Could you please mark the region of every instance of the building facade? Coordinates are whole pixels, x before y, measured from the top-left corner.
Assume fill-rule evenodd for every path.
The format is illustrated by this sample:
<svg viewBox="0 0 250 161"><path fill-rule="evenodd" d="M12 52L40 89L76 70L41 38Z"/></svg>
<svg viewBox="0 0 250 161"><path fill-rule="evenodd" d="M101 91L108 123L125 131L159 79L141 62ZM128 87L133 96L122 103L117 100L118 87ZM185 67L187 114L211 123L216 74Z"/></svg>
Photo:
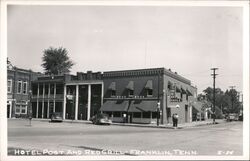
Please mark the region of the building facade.
<svg viewBox="0 0 250 161"><path fill-rule="evenodd" d="M31 81L36 80L38 76L41 76L41 73L34 72L30 70L23 69L15 67L8 63L7 70L7 117L9 118L22 117L27 117L29 109L28 110L29 96L29 92L31 89Z"/></svg>
<svg viewBox="0 0 250 161"><path fill-rule="evenodd" d="M172 115L176 113L179 115L179 122L182 123L193 121L193 114L197 112L196 95L197 97L197 88L191 85L191 81L168 69L162 68L154 68L150 69L128 70L121 71L95 72L88 71L87 73L78 72L74 75L66 74L62 75L52 76L39 75L30 71L26 71L28 75L22 75L22 79L16 75L15 81L18 84L14 86L9 86L9 81L14 75L12 71L8 71L8 91L15 89L20 93L20 88L22 88L22 96L15 95L15 98L22 97L19 107L14 110L13 105L9 109L17 113L30 114L34 118L49 118L53 112L58 112L62 113L63 119L80 120L88 120L98 112L106 113L112 118L113 122L142 123L154 123L167 124L172 123ZM28 107L28 92L31 88L31 102L29 110ZM9 101L14 98L8 95Z"/></svg>
<svg viewBox="0 0 250 161"><path fill-rule="evenodd" d="M84 73L78 72L76 76L67 74L59 76L48 76L38 77L38 79L32 82L32 114L33 118L49 118L53 112L58 112L62 113L63 119L82 120L88 120L97 113L102 104L102 98L103 84L101 72L93 73L91 71Z"/></svg>
<svg viewBox="0 0 250 161"><path fill-rule="evenodd" d="M197 89L191 85L191 81L171 71L164 68L154 68L152 69L130 70L105 72L103 73L104 91L104 103L100 110L101 111L110 115L113 120L117 122L140 123L155 123L158 121L162 124L172 123L172 114L177 113L179 116L179 123L192 122L192 109L196 107L193 106L197 95Z"/></svg>

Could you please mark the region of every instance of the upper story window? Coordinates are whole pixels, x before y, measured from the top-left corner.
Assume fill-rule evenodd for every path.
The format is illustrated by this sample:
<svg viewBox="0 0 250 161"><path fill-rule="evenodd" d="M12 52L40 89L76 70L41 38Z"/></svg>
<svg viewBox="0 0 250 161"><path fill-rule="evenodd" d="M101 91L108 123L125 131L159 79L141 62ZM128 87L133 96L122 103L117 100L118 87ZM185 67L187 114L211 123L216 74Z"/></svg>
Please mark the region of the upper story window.
<svg viewBox="0 0 250 161"><path fill-rule="evenodd" d="M130 97L134 96L134 90L128 90L128 96Z"/></svg>
<svg viewBox="0 0 250 161"><path fill-rule="evenodd" d="M23 82L23 94L27 94L27 82L25 82L27 81Z"/></svg>
<svg viewBox="0 0 250 161"><path fill-rule="evenodd" d="M7 82L7 92L10 93L12 92L12 80L10 78Z"/></svg>
<svg viewBox="0 0 250 161"><path fill-rule="evenodd" d="M20 94L21 94L22 90L22 81L18 81L17 86L17 93Z"/></svg>
<svg viewBox="0 0 250 161"><path fill-rule="evenodd" d="M116 95L116 91L115 90L111 90L111 97L115 97Z"/></svg>
<svg viewBox="0 0 250 161"><path fill-rule="evenodd" d="M152 97L153 95L153 90L151 89L147 89L147 97Z"/></svg>

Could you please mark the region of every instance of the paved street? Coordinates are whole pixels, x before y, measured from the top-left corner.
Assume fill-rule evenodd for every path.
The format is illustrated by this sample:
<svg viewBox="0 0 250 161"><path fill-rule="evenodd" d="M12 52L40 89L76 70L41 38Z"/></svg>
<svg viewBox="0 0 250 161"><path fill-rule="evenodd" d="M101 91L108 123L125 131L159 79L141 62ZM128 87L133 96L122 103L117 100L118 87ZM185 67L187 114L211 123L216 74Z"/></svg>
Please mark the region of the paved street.
<svg viewBox="0 0 250 161"><path fill-rule="evenodd" d="M102 152L107 152L125 155L141 155L150 154L150 152L158 152L157 155L219 155L223 154L236 155L242 155L242 122L237 122L223 123L215 125L209 125L190 128L176 129L149 128L143 127L118 126L114 125L108 126L103 126L84 123L50 123L46 121L32 121L32 125L30 128L28 120L16 119L8 119L8 145L9 155L20 155L20 151L16 149L33 150L35 151L33 155L98 155ZM25 154L30 155L27 151ZM35 153L37 151L42 153ZM101 153L105 155L107 153Z"/></svg>

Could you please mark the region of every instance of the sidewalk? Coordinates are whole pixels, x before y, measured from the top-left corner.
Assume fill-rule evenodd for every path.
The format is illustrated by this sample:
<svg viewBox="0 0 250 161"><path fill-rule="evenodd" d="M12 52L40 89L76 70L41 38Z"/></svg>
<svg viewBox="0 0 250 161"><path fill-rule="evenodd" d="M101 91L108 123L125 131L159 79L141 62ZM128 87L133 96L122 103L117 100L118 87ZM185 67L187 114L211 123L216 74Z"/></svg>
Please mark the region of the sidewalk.
<svg viewBox="0 0 250 161"><path fill-rule="evenodd" d="M162 128L175 129L172 124L162 125L161 124L158 126L155 124L144 124L126 123L112 123L112 125L119 126L123 126L140 127L158 128ZM178 129L186 128L190 128L198 126L205 126L214 125L212 119L207 119L209 120L202 121L198 121L187 123L178 124ZM91 121L83 120L63 120L63 122L68 123L79 123L88 124L92 124L92 122ZM216 124L226 123L226 120L224 119L217 119L215 120ZM43 121L48 122L51 120L49 119L40 119L34 118L31 120L38 121Z"/></svg>

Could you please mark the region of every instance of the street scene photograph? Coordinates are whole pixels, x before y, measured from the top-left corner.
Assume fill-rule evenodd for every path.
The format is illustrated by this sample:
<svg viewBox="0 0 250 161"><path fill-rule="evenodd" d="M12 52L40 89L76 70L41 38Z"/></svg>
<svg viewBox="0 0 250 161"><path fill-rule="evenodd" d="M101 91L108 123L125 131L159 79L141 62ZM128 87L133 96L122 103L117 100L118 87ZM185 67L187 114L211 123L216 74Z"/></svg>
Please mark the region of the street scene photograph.
<svg viewBox="0 0 250 161"><path fill-rule="evenodd" d="M246 139L244 121L249 117L244 105L247 88L243 84L245 76L243 65L249 65L244 63L244 11L242 6L222 5L181 6L156 4L150 5L145 2L134 5L89 4L79 5L74 4L68 5L24 5L7 4L7 55L6 60L7 72L7 105L3 105L6 120L7 146L7 157L33 157L37 159L44 157L87 157L122 157L135 160L140 157L159 157L166 160L173 157L196 158L203 157L208 159L214 157L231 159L240 158L246 159L249 154L244 148Z"/></svg>

